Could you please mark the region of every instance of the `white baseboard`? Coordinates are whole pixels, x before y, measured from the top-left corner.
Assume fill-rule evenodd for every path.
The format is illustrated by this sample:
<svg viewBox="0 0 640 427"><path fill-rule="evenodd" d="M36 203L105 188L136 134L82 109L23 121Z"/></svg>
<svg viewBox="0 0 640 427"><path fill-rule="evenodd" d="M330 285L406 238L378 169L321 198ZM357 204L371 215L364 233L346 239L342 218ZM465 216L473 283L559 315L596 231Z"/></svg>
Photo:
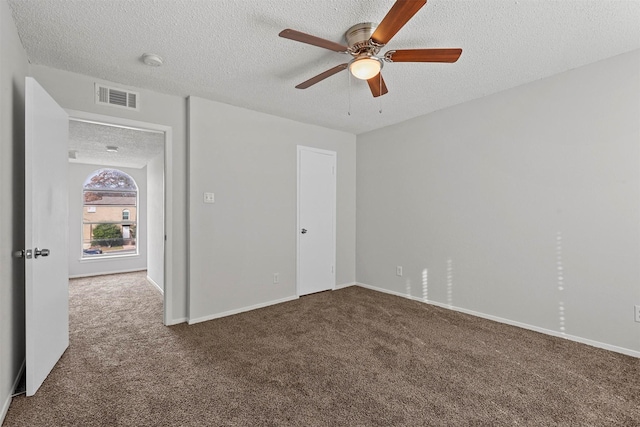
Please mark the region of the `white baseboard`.
<svg viewBox="0 0 640 427"><path fill-rule="evenodd" d="M11 389L11 393L6 397L5 401L2 406L0 413L0 425L2 425L7 413L12 400L12 398L25 370L25 361L23 361L20 369L18 372L17 376L14 381L13 385Z"/></svg>
<svg viewBox="0 0 640 427"><path fill-rule="evenodd" d="M160 293L164 295L164 291L160 285L156 282L149 276L147 275L146 277L147 281L155 287Z"/></svg>
<svg viewBox="0 0 640 427"><path fill-rule="evenodd" d="M165 323L165 326L171 326L179 324L188 322L188 319L185 317L181 318L173 319L168 323Z"/></svg>
<svg viewBox="0 0 640 427"><path fill-rule="evenodd" d="M70 279L88 277L107 275L116 274L136 272L142 271L146 271L146 268L138 268L134 269L119 270L103 272L88 273L84 274L70 275L69 277Z"/></svg>
<svg viewBox="0 0 640 427"><path fill-rule="evenodd" d="M356 283L356 285L364 288L405 298L456 311L505 324L530 330L548 335L566 339L599 348L619 353L638 358L640 358L640 351L630 349L596 341L589 339L539 327L508 319L446 304L417 297L361 283Z"/></svg>
<svg viewBox="0 0 640 427"><path fill-rule="evenodd" d="M188 320L189 325L215 319L237 314L282 303L298 299L299 298L296 294L295 296L288 297L281 299L258 304L251 306L241 308L210 315Z"/></svg>
<svg viewBox="0 0 640 427"><path fill-rule="evenodd" d="M334 290L344 289L345 288L357 285L357 283L353 282L351 283L349 283L339 284L335 286Z"/></svg>
<svg viewBox="0 0 640 427"><path fill-rule="evenodd" d="M179 320L186 321L190 325L202 322L245 312L273 305L298 299L300 297L296 295L296 296L287 297L285 298L242 308L202 317L194 319L189 319ZM348 287L358 285L354 282L350 283L340 284L335 286L334 290L342 289ZM175 323L171 323L173 324L182 323L178 321Z"/></svg>

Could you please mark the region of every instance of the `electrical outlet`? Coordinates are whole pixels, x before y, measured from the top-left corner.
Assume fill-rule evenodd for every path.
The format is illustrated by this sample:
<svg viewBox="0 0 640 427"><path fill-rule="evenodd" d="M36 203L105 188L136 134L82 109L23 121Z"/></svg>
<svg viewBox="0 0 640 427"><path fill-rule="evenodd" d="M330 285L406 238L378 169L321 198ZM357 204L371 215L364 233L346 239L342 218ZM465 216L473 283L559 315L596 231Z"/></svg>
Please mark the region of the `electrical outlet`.
<svg viewBox="0 0 640 427"><path fill-rule="evenodd" d="M203 203L206 203L211 204L215 203L215 197L214 193L205 192L204 194L203 192Z"/></svg>
<svg viewBox="0 0 640 427"><path fill-rule="evenodd" d="M635 322L639 322L640 324L640 305L635 305Z"/></svg>
<svg viewBox="0 0 640 427"><path fill-rule="evenodd" d="M279 282L279 273L274 273L273 276L273 282L274 284L278 284Z"/></svg>
<svg viewBox="0 0 640 427"><path fill-rule="evenodd" d="M401 277L403 274L403 267L401 266L397 266L396 269L396 275Z"/></svg>

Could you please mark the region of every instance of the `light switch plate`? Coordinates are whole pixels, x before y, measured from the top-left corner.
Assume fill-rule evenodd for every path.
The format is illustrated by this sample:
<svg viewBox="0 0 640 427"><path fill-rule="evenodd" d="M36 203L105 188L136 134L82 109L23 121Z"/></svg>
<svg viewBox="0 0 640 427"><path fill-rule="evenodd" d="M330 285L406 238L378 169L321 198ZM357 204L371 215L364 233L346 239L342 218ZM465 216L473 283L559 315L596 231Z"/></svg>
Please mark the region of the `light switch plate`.
<svg viewBox="0 0 640 427"><path fill-rule="evenodd" d="M205 192L203 198L203 202L206 203L214 203L215 201L214 193L211 193Z"/></svg>

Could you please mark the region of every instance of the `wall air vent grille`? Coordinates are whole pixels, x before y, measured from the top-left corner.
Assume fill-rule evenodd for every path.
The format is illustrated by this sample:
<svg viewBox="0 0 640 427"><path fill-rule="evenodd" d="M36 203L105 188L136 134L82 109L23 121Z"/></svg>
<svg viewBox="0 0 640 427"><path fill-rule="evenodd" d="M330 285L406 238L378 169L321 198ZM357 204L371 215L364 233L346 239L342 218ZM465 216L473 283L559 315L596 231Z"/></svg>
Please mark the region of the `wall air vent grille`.
<svg viewBox="0 0 640 427"><path fill-rule="evenodd" d="M107 105L139 111L139 94L135 92L100 85L96 83L95 86L95 102L98 104Z"/></svg>
<svg viewBox="0 0 640 427"><path fill-rule="evenodd" d="M137 109L137 99L138 95L133 93L128 93L128 105L132 108Z"/></svg>

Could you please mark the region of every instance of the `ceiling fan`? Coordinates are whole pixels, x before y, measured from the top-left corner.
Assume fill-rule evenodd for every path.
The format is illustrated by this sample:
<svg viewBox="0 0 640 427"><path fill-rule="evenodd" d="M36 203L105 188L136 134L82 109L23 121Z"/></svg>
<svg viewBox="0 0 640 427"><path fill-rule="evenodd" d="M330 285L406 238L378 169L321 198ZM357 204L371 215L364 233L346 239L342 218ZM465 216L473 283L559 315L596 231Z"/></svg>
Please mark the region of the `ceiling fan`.
<svg viewBox="0 0 640 427"><path fill-rule="evenodd" d="M362 80L366 80L374 97L386 94L388 90L380 72L385 62L434 62L451 63L456 62L462 53L462 49L457 48L447 49L418 49L390 50L379 56L380 51L403 26L426 4L427 0L397 0L379 25L369 22L354 25L346 31L345 36L348 46L290 29L286 29L280 32L279 36L285 38L331 50L340 53L347 54L353 57L350 61L336 66L296 86L299 89L305 89L339 72L348 68L353 76Z"/></svg>

